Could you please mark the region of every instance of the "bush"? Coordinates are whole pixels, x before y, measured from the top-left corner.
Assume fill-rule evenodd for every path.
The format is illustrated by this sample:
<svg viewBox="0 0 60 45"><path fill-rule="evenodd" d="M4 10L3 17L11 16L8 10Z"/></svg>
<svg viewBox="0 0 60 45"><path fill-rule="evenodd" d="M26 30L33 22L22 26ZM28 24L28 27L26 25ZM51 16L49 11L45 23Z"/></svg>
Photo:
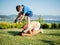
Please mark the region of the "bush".
<svg viewBox="0 0 60 45"><path fill-rule="evenodd" d="M15 28L16 26L16 24L15 23L11 23L11 28Z"/></svg>
<svg viewBox="0 0 60 45"><path fill-rule="evenodd" d="M6 29L11 28L11 23L6 22L6 26L8 28Z"/></svg>
<svg viewBox="0 0 60 45"><path fill-rule="evenodd" d="M15 28L22 28L24 25L24 23L21 24L17 23L16 24Z"/></svg>
<svg viewBox="0 0 60 45"><path fill-rule="evenodd" d="M58 24L55 23L51 25L51 28L56 29L54 28L58 28Z"/></svg>
<svg viewBox="0 0 60 45"><path fill-rule="evenodd" d="M9 28L9 27L8 23L4 22L6 23L3 22L0 22L0 29L5 29Z"/></svg>
<svg viewBox="0 0 60 45"><path fill-rule="evenodd" d="M51 28L51 24L49 23L45 24L43 24L42 23L41 28Z"/></svg>
<svg viewBox="0 0 60 45"><path fill-rule="evenodd" d="M23 22L22 24L16 23L12 23L4 22L0 22L0 29L4 29L13 28L22 28L23 27L25 23Z"/></svg>
<svg viewBox="0 0 60 45"><path fill-rule="evenodd" d="M58 24L58 28L60 28L60 24Z"/></svg>
<svg viewBox="0 0 60 45"><path fill-rule="evenodd" d="M40 23L41 25L43 23L43 19L41 15L40 16L38 19L38 20Z"/></svg>
<svg viewBox="0 0 60 45"><path fill-rule="evenodd" d="M22 24L16 23L12 23L11 26L11 28L22 28L24 24L23 22Z"/></svg>
<svg viewBox="0 0 60 45"><path fill-rule="evenodd" d="M4 29L13 28L21 28L27 23L24 21L23 20L22 24L17 23L13 23L5 22L0 22L0 29ZM45 24L41 24L41 28L45 28L46 30L46 28L50 29L51 28L55 29L56 28L60 28L60 24L58 24L54 23L54 24L47 23Z"/></svg>

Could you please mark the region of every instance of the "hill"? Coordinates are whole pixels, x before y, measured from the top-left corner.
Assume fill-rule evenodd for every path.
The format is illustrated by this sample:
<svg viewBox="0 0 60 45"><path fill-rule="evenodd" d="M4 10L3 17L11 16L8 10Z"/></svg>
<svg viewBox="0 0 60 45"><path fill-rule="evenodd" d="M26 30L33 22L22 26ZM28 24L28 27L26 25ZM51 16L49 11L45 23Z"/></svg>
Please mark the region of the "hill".
<svg viewBox="0 0 60 45"><path fill-rule="evenodd" d="M60 23L60 15L38 15L34 14L31 19L32 20L36 20L41 16L42 17L44 22L48 22L53 23L51 22L55 23L54 22ZM14 21L16 19L17 15L15 14L11 14L13 15L0 15L0 18L4 18L4 21L7 17L8 21Z"/></svg>

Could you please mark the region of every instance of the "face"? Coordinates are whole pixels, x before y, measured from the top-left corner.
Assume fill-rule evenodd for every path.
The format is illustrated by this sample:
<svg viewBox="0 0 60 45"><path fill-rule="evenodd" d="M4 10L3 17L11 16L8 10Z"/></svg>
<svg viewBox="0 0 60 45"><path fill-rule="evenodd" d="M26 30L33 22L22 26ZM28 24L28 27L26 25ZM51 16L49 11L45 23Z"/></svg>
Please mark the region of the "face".
<svg viewBox="0 0 60 45"><path fill-rule="evenodd" d="M19 12L22 12L23 7L21 6L20 5Z"/></svg>

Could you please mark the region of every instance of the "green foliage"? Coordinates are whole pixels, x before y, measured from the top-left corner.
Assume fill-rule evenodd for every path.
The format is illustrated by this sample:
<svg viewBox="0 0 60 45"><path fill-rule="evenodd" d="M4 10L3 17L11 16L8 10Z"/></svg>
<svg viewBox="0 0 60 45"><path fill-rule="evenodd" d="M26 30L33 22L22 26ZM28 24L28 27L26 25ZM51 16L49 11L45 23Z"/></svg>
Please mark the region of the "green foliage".
<svg viewBox="0 0 60 45"><path fill-rule="evenodd" d="M11 28L16 28L16 23L11 23Z"/></svg>
<svg viewBox="0 0 60 45"><path fill-rule="evenodd" d="M45 23L47 24L43 24L42 23L41 28L51 28L51 24L49 23Z"/></svg>
<svg viewBox="0 0 60 45"><path fill-rule="evenodd" d="M51 28L58 28L58 24L55 23L51 25Z"/></svg>
<svg viewBox="0 0 60 45"><path fill-rule="evenodd" d="M58 28L60 28L60 24L58 24Z"/></svg>
<svg viewBox="0 0 60 45"><path fill-rule="evenodd" d="M21 28L27 23L24 21L23 20L22 24L18 23L14 23L4 22L0 22L0 29L4 29L13 28ZM54 29L60 28L60 24L54 23L55 24L48 23L44 23L46 24L41 24L41 28L45 28Z"/></svg>
<svg viewBox="0 0 60 45"><path fill-rule="evenodd" d="M41 15L40 16L38 20L40 23L41 25L43 23L43 19Z"/></svg>
<svg viewBox="0 0 60 45"><path fill-rule="evenodd" d="M10 28L10 24L5 22L0 22L0 29L5 29Z"/></svg>
<svg viewBox="0 0 60 45"><path fill-rule="evenodd" d="M54 29L60 28L60 24L54 23L53 24L49 23L44 23L46 24L41 24L41 28L45 28Z"/></svg>
<svg viewBox="0 0 60 45"><path fill-rule="evenodd" d="M22 24L18 23L14 23L4 22L0 22L0 29L4 29L13 28L22 28L24 26L25 22L22 22Z"/></svg>

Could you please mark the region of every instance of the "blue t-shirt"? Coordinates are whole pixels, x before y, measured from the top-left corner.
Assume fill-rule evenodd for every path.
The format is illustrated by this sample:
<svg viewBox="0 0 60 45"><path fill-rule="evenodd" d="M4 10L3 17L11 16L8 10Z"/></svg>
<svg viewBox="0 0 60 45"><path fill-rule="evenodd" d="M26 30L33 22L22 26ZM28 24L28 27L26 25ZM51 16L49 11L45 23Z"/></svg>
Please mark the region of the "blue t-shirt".
<svg viewBox="0 0 60 45"><path fill-rule="evenodd" d="M23 7L23 11L22 9L23 15L24 13L26 17L27 16L31 17L33 13L32 13L31 9L26 6L22 5Z"/></svg>

